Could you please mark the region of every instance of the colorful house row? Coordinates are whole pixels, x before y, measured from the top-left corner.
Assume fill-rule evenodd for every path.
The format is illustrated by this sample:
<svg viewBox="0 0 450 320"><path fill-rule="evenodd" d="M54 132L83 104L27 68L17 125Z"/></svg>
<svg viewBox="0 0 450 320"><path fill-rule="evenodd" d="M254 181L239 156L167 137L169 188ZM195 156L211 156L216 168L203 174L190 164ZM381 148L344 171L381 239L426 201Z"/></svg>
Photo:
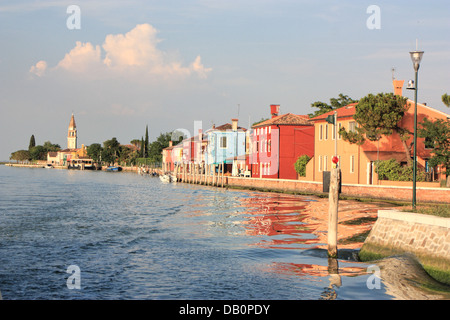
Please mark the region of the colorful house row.
<svg viewBox="0 0 450 320"><path fill-rule="evenodd" d="M217 127L215 126L203 133L199 131L198 135L184 140L176 146L171 145L163 150L162 154L163 160L163 171L173 171L176 166L191 164L203 166L213 166L218 170L220 165L223 165L225 174L265 178L297 179L297 174L294 168L294 163L300 155L306 154L312 157L314 150L314 127L306 115L285 114L279 115L279 105L270 105L271 118L255 125L249 130L238 125L238 119L231 119L231 123L227 123Z"/></svg>
<svg viewBox="0 0 450 320"><path fill-rule="evenodd" d="M203 133L199 130L198 134L175 146L171 146L163 150L163 165L165 171L173 171L176 166L195 164L201 167L208 165L218 168L223 163L225 174L250 176L254 178L299 179L307 181L323 181L323 174L331 169L333 157L337 154L342 174L342 183L351 184L379 184L375 166L377 160L395 159L404 164L413 158L405 152L404 145L397 133L382 137L377 142L367 141L363 145L352 144L342 139L338 129L344 128L348 131L356 130L357 124L353 117L358 103L353 103L311 119L307 116L289 113L280 115L280 105L270 105L270 118L254 125L249 129L238 127L238 119L232 119L232 123L212 128ZM444 168L429 168L428 163L432 149L428 147L423 138L417 138L417 151L418 165L429 172L432 180L443 179ZM417 106L418 124L426 117L431 120L440 119L449 119L450 115L419 103ZM407 104L409 108L398 125L413 132L414 122L414 102L408 99ZM306 177L299 177L294 166L297 159L304 154L311 158L306 167ZM403 80L394 80L394 94L402 95ZM336 128L326 121L327 117L332 116L336 111L337 117ZM410 147L414 139L412 134L406 143Z"/></svg>

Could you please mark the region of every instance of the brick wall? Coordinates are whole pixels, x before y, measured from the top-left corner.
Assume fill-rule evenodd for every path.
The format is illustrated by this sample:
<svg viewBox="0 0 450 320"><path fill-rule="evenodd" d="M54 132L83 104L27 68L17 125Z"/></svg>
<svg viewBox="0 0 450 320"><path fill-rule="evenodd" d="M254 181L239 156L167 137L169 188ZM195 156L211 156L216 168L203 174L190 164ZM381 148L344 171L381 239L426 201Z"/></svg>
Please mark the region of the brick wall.
<svg viewBox="0 0 450 320"><path fill-rule="evenodd" d="M295 180L273 179L245 178L229 177L225 177L225 184L233 186L284 191L322 194L322 182L316 182ZM411 201L412 197L412 186L387 186L359 185L343 184L341 189L344 196L361 197L380 199ZM416 196L417 202L425 202L450 203L450 188L434 188L418 187L416 190Z"/></svg>

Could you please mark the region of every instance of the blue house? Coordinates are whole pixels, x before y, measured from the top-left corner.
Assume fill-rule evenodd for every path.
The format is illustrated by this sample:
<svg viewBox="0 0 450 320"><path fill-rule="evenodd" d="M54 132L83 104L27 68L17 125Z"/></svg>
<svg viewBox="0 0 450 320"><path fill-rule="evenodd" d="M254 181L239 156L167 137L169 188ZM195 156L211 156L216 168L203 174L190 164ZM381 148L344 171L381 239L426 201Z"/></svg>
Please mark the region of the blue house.
<svg viewBox="0 0 450 320"><path fill-rule="evenodd" d="M246 129L238 126L238 119L232 119L232 124L227 123L218 127L213 126L212 128L205 132L207 143L205 160L207 165L213 165L217 167L220 164L224 164L225 173L229 172L236 176L239 170L244 170L245 166L246 148Z"/></svg>

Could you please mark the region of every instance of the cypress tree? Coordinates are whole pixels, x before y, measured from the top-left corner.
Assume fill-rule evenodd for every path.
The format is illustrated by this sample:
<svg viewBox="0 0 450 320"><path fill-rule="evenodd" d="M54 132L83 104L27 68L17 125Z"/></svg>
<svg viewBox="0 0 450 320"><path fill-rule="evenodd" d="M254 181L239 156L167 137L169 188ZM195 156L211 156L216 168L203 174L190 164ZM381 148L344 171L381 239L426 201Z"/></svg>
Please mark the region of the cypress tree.
<svg viewBox="0 0 450 320"><path fill-rule="evenodd" d="M34 147L36 146L35 139L34 135L32 135L30 139L28 150L30 150Z"/></svg>
<svg viewBox="0 0 450 320"><path fill-rule="evenodd" d="M148 125L146 126L145 139L145 147L144 158L147 158L149 153L148 151L149 149L149 144L148 129Z"/></svg>

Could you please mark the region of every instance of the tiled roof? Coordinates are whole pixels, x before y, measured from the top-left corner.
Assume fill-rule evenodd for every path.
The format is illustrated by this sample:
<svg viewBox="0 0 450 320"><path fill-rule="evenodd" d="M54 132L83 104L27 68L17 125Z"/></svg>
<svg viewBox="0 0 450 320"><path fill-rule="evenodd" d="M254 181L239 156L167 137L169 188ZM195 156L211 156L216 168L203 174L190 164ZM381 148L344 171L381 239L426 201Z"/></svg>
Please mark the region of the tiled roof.
<svg viewBox="0 0 450 320"><path fill-rule="evenodd" d="M217 131L222 131L231 130L232 128L232 124L228 123L222 125L211 129L212 131L216 130ZM241 130L246 131L246 128L241 127L237 126L238 130Z"/></svg>
<svg viewBox="0 0 450 320"><path fill-rule="evenodd" d="M72 113L71 119L69 124L69 128L71 128L75 129L76 127L75 118L74 120L74 116Z"/></svg>
<svg viewBox="0 0 450 320"><path fill-rule="evenodd" d="M308 116L306 115L296 115L291 113L287 113L287 114L277 116L257 124L251 128L255 128L262 127L270 125L313 125L309 120Z"/></svg>
<svg viewBox="0 0 450 320"><path fill-rule="evenodd" d="M337 111L337 116L338 118L347 117L352 117L355 113L356 109L355 108L357 104L358 103L351 103L351 104L328 112L315 117L310 119L311 121L324 120L325 120L326 117L330 115L334 115L334 112Z"/></svg>

